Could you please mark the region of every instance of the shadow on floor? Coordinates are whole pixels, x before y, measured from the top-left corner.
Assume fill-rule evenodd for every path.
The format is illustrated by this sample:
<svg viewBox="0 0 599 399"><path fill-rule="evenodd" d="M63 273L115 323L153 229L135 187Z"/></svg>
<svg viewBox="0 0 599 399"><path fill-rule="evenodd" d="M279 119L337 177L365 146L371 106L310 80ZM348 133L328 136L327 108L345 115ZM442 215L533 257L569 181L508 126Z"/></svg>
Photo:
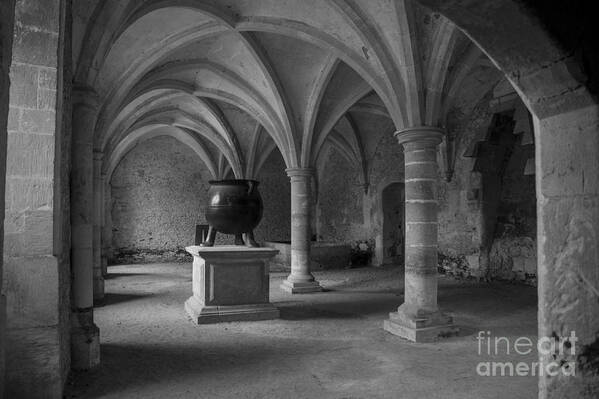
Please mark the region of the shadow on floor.
<svg viewBox="0 0 599 399"><path fill-rule="evenodd" d="M345 300L330 300L324 303L288 302L275 302L274 305L278 307L280 311L280 318L284 320L330 319L359 319L378 314L382 316L396 309L400 302L396 296L376 297L365 295L358 295L354 298L345 296Z"/></svg>
<svg viewBox="0 0 599 399"><path fill-rule="evenodd" d="M106 293L102 302L100 306L108 306L116 304L130 301L143 299L155 295L151 293L139 294L126 294Z"/></svg>
<svg viewBox="0 0 599 399"><path fill-rule="evenodd" d="M296 352L310 351L311 345L295 345L289 350L282 346L276 346L266 342L254 342L229 340L228 343L204 342L186 346L163 344L101 344L102 364L92 371L80 372L73 372L70 378L65 398L69 399L80 398L92 399L119 392L129 391L134 392L138 389L146 389L148 385L176 384L186 380L191 385L196 385L196 389L207 381L223 380L223 384L229 383L229 375L245 369L251 369L285 356L293 356Z"/></svg>
<svg viewBox="0 0 599 399"><path fill-rule="evenodd" d="M126 277L146 276L150 275L146 273L108 273L108 274L104 276L104 280L108 280Z"/></svg>

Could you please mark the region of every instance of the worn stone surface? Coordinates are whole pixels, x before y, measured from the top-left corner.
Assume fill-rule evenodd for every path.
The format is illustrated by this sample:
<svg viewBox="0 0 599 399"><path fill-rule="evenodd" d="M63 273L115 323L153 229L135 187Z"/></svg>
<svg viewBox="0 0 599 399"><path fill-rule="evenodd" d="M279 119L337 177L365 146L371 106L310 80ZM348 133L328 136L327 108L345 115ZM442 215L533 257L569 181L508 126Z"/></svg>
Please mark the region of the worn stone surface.
<svg viewBox="0 0 599 399"><path fill-rule="evenodd" d="M599 284L597 241L598 205L597 158L588 155L598 144L596 132L599 128L599 111L594 108L574 111L562 116L535 120L535 136L538 141L542 134L547 134L549 138L537 147L537 193L539 197L539 251L539 336L565 336L574 330L578 340L577 344L580 351L569 357L576 362L577 371L576 378L568 379L546 376L540 379L540 397L559 398L594 397L599 393L599 372L589 353L593 353L599 330L599 305L597 288ZM562 359L559 354L551 353L541 356L541 361L550 361L555 355ZM565 153L577 154L569 159Z"/></svg>
<svg viewBox="0 0 599 399"><path fill-rule="evenodd" d="M65 116L62 104L62 74L58 75L67 48L58 47L59 37L65 38L64 23L59 17L66 2L54 0L39 4L23 0L16 2L15 24L11 73L10 104L7 147L6 212L4 248L4 257L7 267L4 271L7 298L8 350L6 355L8 362L6 388L8 397L46 398L62 396L62 390L69 367L68 308L69 282L67 257L70 249L64 246L60 218L64 216L62 203L57 206L55 201L64 189L64 169L68 166L59 154L59 149L64 143L61 133ZM29 383L34 378L37 384Z"/></svg>
<svg viewBox="0 0 599 399"><path fill-rule="evenodd" d="M204 213L208 198L207 194L211 177L201 161L189 148L172 138L166 137L159 137L142 143L129 152L116 169L111 180L113 245L117 258L119 253L153 251L165 252L182 249L186 246L194 243L195 229L196 224L206 224Z"/></svg>
<svg viewBox="0 0 599 399"><path fill-rule="evenodd" d="M318 240L346 243L363 238L371 238L365 235L364 228L363 198L364 194L364 187L360 180L359 172L342 157L337 150L331 150L325 166L320 173L318 199L318 229L316 233Z"/></svg>
<svg viewBox="0 0 599 399"><path fill-rule="evenodd" d="M475 368L481 357L477 352L475 333L467 332L436 344L414 344L381 330L381 320L396 307L404 273L396 267L317 271L316 276L330 292L289 298L278 286L287 273L272 273L270 279L270 301L280 309L281 316L278 320L224 323L197 326L190 322L181 304L190 296L192 268L178 264L110 266L112 278L107 281L107 305L96 310L95 317L103 328L103 367L91 372L77 373L65 398L105 397L111 399L133 396L155 399L169 398L178 399L195 398L199 391L212 398L249 397L272 399L303 397L333 399L347 397L370 398L374 395L384 398L421 399L460 399L535 398L537 380L534 376L493 378L476 376ZM536 332L536 289L497 282L492 284L466 283L441 277L439 291L442 299L460 325L475 319L480 330L492 330L511 339L522 336L534 339ZM520 356L512 353L504 361L535 361L535 354ZM456 370L460 370L460 378L456 380ZM157 384L156 376L163 376Z"/></svg>
<svg viewBox="0 0 599 399"><path fill-rule="evenodd" d="M187 252L193 255L193 294L185 303L185 308L194 323L201 324L236 321L265 320L279 317L279 310L269 302L269 261L277 254L277 250L270 248L249 248L237 246L222 246L205 248L197 246L186 247Z"/></svg>
<svg viewBox="0 0 599 399"><path fill-rule="evenodd" d="M5 193L6 159L6 150L9 104L10 81L9 77L12 55L12 44L15 2L13 0L5 1L0 4L0 193ZM3 251L3 246L0 244L0 361L0 386L4 388L6 371L5 364L6 342L6 324L7 320L6 315L6 300L3 281L4 268ZM0 238L3 243L4 233L4 195L0 195ZM4 390L0 388L0 399L4 397Z"/></svg>

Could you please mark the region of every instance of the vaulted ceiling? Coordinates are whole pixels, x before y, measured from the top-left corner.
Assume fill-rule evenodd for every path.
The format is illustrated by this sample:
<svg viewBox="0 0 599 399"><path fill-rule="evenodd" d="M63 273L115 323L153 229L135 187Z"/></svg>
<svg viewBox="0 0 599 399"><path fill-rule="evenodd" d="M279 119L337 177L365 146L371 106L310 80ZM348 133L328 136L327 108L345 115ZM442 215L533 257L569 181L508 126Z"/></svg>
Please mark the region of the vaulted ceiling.
<svg viewBox="0 0 599 399"><path fill-rule="evenodd" d="M100 97L100 110L95 132L95 150L105 152L104 172L110 174L123 155L140 141L159 135L170 135L189 145L201 158L215 177L223 177L230 173L238 177L253 177L273 149L279 149L287 167L314 167L326 144L337 149L360 169L365 171L363 118L389 118L397 129L420 125L446 126L448 112L458 96L462 83L486 59L480 50L447 19L412 4L410 0L143 0L79 0L74 3L73 57L75 86L91 87Z"/></svg>

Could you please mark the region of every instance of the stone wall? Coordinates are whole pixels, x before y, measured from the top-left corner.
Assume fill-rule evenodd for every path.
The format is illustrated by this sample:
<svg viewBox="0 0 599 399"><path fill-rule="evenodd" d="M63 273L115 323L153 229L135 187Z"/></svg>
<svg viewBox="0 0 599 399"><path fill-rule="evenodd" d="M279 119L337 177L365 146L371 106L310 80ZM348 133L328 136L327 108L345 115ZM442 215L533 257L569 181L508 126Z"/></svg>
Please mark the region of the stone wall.
<svg viewBox="0 0 599 399"><path fill-rule="evenodd" d="M454 155L455 159L449 181L442 179L439 188L439 246L441 267L448 273L460 277L518 280L532 284L536 284L536 203L534 173L534 147L531 121L527 110L507 82L501 81L468 112L457 112L453 122L453 131L456 135ZM501 114L509 125L500 142L495 137L493 124ZM448 168L446 161L440 164L442 178Z"/></svg>
<svg viewBox="0 0 599 399"><path fill-rule="evenodd" d="M184 247L194 244L196 224L205 224L204 208L207 201L208 181L212 178L208 170L199 158L190 148L171 137L160 136L141 143L131 150L121 161L115 170L110 181L112 198L112 242L115 261L134 261L137 256L139 261L150 260L154 257L167 260L176 258L177 253L184 255Z"/></svg>
<svg viewBox="0 0 599 399"><path fill-rule="evenodd" d="M317 212L318 226L317 233L319 241L343 243L348 243L354 240L369 237L365 236L363 207L364 187L360 180L359 171L335 150L331 149L328 154L327 161L320 175Z"/></svg>
<svg viewBox="0 0 599 399"><path fill-rule="evenodd" d="M389 119L386 123L374 124L362 127L367 139L364 143L366 153L369 179L368 191L364 199L364 211L366 223L366 230L370 239L375 241L373 264L382 265L389 261L384 254L389 252L389 247L385 248L384 231L385 222L383 202L383 191L391 185L404 182L404 164L403 151L394 136L395 128ZM404 199L397 198L398 203Z"/></svg>
<svg viewBox="0 0 599 399"><path fill-rule="evenodd" d="M367 183L363 182L359 171L339 154L336 150L330 150L319 172L319 201L317 209L318 240L350 243L358 241L367 241L373 251L372 264L379 265L385 263L385 246L383 238L384 214L382 195L384 189L394 183L403 183L403 154L400 146L393 136L395 129L392 122L385 117L369 114L365 114L355 120L360 121L358 127L364 150L367 170ZM398 196L397 201L401 202L402 198Z"/></svg>
<svg viewBox="0 0 599 399"><path fill-rule="evenodd" d="M64 89L63 85L62 62L68 49L59 44L65 35L66 2L58 0L35 2L17 0L16 5L13 48L11 71L10 104L8 124L4 238L4 286L6 290L8 330L6 395L10 397L45 398L61 398L70 359L68 314L69 270L68 261L69 247L62 245L63 232L59 227L58 218L62 217L63 205L61 196L65 191L63 177L66 173L60 149L69 136L63 132L64 111L61 107Z"/></svg>
<svg viewBox="0 0 599 399"><path fill-rule="evenodd" d="M115 170L110 182L111 188L112 249L113 255L112 263L188 260L184 247L194 243L196 224L206 224L205 209L208 199L207 192L209 187L210 173L199 158L190 148L171 137L161 136L142 142L125 155ZM285 171L285 165L279 152L275 150L268 159L258 177L260 184L259 188L264 202L264 217L256 232L256 240L290 240L290 183ZM216 244L232 244L232 237L218 234Z"/></svg>

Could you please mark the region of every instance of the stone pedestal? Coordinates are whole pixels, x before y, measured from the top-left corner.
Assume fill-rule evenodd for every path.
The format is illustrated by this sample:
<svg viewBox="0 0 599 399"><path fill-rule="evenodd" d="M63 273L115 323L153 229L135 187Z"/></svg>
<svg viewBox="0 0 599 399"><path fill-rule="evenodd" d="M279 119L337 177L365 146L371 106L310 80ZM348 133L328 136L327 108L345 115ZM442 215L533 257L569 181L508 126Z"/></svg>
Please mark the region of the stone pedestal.
<svg viewBox="0 0 599 399"><path fill-rule="evenodd" d="M291 168L286 170L291 182L291 272L287 279L279 286L285 291L293 294L298 293L322 292L322 288L310 271L311 229L311 221L310 214L312 203L311 194L312 190L311 186L314 170L310 168Z"/></svg>
<svg viewBox="0 0 599 399"><path fill-rule="evenodd" d="M405 212L406 228L405 257L405 302L384 323L384 329L389 332L415 342L430 342L442 337L454 335L459 331L453 324L452 318L441 313L437 305L438 222L437 211L437 146L442 142L443 132L439 129L428 127L416 127L396 133L397 140L404 146L405 174Z"/></svg>
<svg viewBox="0 0 599 399"><path fill-rule="evenodd" d="M270 248L254 248L239 246L221 246L209 247L191 246L186 248L187 252L193 255L193 295L185 303L185 309L195 323L202 324L236 321L265 320L279 318L279 310L269 302L269 260L279 252Z"/></svg>

